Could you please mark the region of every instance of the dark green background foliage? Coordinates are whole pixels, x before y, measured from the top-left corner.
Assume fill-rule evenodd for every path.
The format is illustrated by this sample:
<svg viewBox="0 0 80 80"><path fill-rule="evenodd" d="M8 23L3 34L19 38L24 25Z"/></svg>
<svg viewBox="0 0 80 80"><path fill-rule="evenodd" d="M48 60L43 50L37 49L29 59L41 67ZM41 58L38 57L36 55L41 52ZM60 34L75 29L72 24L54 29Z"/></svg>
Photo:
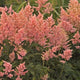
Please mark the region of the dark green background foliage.
<svg viewBox="0 0 80 80"><path fill-rule="evenodd" d="M69 61L64 64L60 63L59 60L60 59L55 58L51 59L48 61L43 62L41 58L41 53L46 50L49 50L47 49L49 48L45 49L36 43L33 42L30 46L29 42L25 42L24 40L23 45L23 47L26 51L27 49L27 54L22 61L18 60L17 59L17 54L16 57L13 63L12 62L13 68L14 68L19 65L19 63L26 61L25 62L26 66L29 71L26 75L21 78L24 80L41 80L40 78L46 74L48 73L49 78L47 79L50 80L80 80L80 50L76 49L75 49L74 45L71 45L71 47L73 50L73 56ZM57 14L60 14L60 8L62 5L64 9L67 8L69 0L49 0L52 4L54 9L56 10L50 13L54 14L53 15L53 17L55 20L55 22L58 17L59 19L59 15ZM5 40L3 45L1 45L0 46L3 46L3 49L2 53L6 53L1 56L3 57L0 57L0 71L2 71L3 67L1 65L2 60L9 61L10 61L8 56L9 56L9 54L13 51L14 47L11 45L10 45L8 40ZM13 7L13 8L16 12L18 8L19 10L20 8L20 5L26 0L0 0L0 6L5 6L5 5L9 7L12 3ZM36 0L28 0L33 7L33 5L36 6L35 1ZM6 78L6 75L3 80L15 80L15 77L14 77L11 79ZM45 13L44 18L48 18L46 17L50 16L50 14L46 14ZM22 7L28 3L26 2L25 4L21 6ZM36 48L37 46L39 49L38 51ZM5 43L6 46L4 46ZM17 2L18 1L20 2Z"/></svg>

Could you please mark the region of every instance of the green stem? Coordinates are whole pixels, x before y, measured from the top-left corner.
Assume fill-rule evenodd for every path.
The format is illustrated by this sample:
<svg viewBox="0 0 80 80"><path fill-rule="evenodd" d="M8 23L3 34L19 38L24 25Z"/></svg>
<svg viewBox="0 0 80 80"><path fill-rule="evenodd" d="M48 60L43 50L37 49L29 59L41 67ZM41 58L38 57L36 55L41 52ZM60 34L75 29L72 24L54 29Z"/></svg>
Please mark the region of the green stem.
<svg viewBox="0 0 80 80"><path fill-rule="evenodd" d="M68 8L68 6L61 6L64 8ZM55 7L55 9L60 9L60 7Z"/></svg>
<svg viewBox="0 0 80 80"><path fill-rule="evenodd" d="M64 68L64 63L62 69L63 70L61 70L59 78L60 79L62 75Z"/></svg>
<svg viewBox="0 0 80 80"><path fill-rule="evenodd" d="M54 12L58 15L56 16L60 17L60 15L54 8Z"/></svg>
<svg viewBox="0 0 80 80"><path fill-rule="evenodd" d="M44 59L43 61L43 67L44 65Z"/></svg>
<svg viewBox="0 0 80 80"><path fill-rule="evenodd" d="M19 11L23 6L26 2L25 0L18 8L16 12L20 12Z"/></svg>
<svg viewBox="0 0 80 80"><path fill-rule="evenodd" d="M64 0L62 0L62 6L64 6Z"/></svg>

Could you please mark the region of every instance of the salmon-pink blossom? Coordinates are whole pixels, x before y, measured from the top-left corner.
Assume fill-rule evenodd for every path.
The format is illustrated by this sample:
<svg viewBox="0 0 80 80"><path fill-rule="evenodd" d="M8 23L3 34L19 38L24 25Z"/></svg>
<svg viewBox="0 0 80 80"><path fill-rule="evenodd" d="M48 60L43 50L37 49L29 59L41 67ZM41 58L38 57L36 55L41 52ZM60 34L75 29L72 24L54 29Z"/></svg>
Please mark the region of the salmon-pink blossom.
<svg viewBox="0 0 80 80"><path fill-rule="evenodd" d="M17 67L16 66L17 70L16 72L15 70L15 74L18 76L21 76L26 74L28 71L29 70L23 71L26 69L25 64L25 62L21 64Z"/></svg>
<svg viewBox="0 0 80 80"><path fill-rule="evenodd" d="M13 52L11 53L10 53L9 57L11 62L13 62L15 58L15 53Z"/></svg>
<svg viewBox="0 0 80 80"><path fill-rule="evenodd" d="M14 71L12 68L12 64L8 63L10 62L2 61L4 62L3 66L6 68L2 70L5 71L5 74L9 74L7 73Z"/></svg>
<svg viewBox="0 0 80 80"><path fill-rule="evenodd" d="M66 61L62 60L59 61L64 64Z"/></svg>
<svg viewBox="0 0 80 80"><path fill-rule="evenodd" d="M40 79L44 80L48 80L48 74L45 75Z"/></svg>
<svg viewBox="0 0 80 80"><path fill-rule="evenodd" d="M62 53L64 54L59 54L59 57L60 55L63 59L68 60L72 57L72 51L73 50L67 49Z"/></svg>
<svg viewBox="0 0 80 80"><path fill-rule="evenodd" d="M18 52L22 57L26 55L27 51L26 53L26 50L23 49Z"/></svg>
<svg viewBox="0 0 80 80"><path fill-rule="evenodd" d="M55 54L53 53L59 50L59 47L57 45L56 47L52 47L54 48L47 50L49 51L43 52L42 56L42 60L46 60L46 61L54 57L59 57Z"/></svg>
<svg viewBox="0 0 80 80"><path fill-rule="evenodd" d="M17 55L18 59L21 60L24 58L18 54Z"/></svg>
<svg viewBox="0 0 80 80"><path fill-rule="evenodd" d="M12 74L8 74L8 77L11 78L14 76Z"/></svg>
<svg viewBox="0 0 80 80"><path fill-rule="evenodd" d="M0 72L0 77L3 77L4 75L4 73L2 72Z"/></svg>
<svg viewBox="0 0 80 80"><path fill-rule="evenodd" d="M76 49L80 49L80 46L76 46L75 45Z"/></svg>
<svg viewBox="0 0 80 80"><path fill-rule="evenodd" d="M75 44L80 43L80 35L78 31L77 31L73 37L73 39L71 39L73 44Z"/></svg>
<svg viewBox="0 0 80 80"><path fill-rule="evenodd" d="M61 24L62 29L63 28L68 32L72 32L72 33L76 31L76 29L72 27L74 26L71 24L69 23L71 22L63 21L62 19Z"/></svg>
<svg viewBox="0 0 80 80"><path fill-rule="evenodd" d="M36 3L38 3L38 7L36 7L37 10L41 10L39 9L49 0L37 0Z"/></svg>
<svg viewBox="0 0 80 80"><path fill-rule="evenodd" d="M71 24L76 28L78 29L76 30L80 30L80 24L79 26L80 22L80 2L79 4L78 0L70 0L68 9L67 10L66 12L62 7L61 10L61 20L63 20L69 22L71 23L69 24ZM73 31L72 30L72 32L73 32Z"/></svg>
<svg viewBox="0 0 80 80"><path fill-rule="evenodd" d="M17 80L22 80L19 75L16 79Z"/></svg>

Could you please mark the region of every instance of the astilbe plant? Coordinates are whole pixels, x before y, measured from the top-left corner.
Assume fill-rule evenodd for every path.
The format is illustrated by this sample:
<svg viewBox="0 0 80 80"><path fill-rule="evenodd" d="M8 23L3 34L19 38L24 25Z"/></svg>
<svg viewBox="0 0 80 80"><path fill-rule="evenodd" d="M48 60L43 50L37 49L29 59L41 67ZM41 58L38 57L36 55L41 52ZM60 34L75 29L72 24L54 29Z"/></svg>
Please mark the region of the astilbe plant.
<svg viewBox="0 0 80 80"><path fill-rule="evenodd" d="M72 40L71 38L71 40L73 44L77 44L78 42L78 44L80 43L79 38L80 22L80 15L79 17L80 13L79 15L80 11L79 13L80 9L80 2L79 4L78 0L70 0L69 6L66 12L62 7L61 10L61 18L60 22L61 20L60 24L62 28L63 27L69 34L69 32L74 33L75 31L75 35L74 35ZM78 46L77 48L79 48L79 45ZM66 26L67 26L67 27L66 28ZM75 45L75 47L76 47L76 46Z"/></svg>
<svg viewBox="0 0 80 80"><path fill-rule="evenodd" d="M41 53L40 54L41 59L42 58L41 63L45 61L49 61L51 59L55 58L59 59L59 62L66 63L72 56L72 51L73 51L70 47L69 41L70 42L71 40L73 44L80 43L79 25L80 20L79 19L80 16L79 15L80 8L79 7L80 5L77 0L70 0L69 7L69 9L67 9L67 13L62 7L61 9L61 13L60 20L56 26L55 23L55 22L52 16L52 15L49 17L45 19L44 18L44 13L49 13L53 10L51 4L47 2L49 0L39 0L35 2L39 4L38 5L37 7L32 6L31 7L29 3L17 13L13 10L12 11L12 6L10 6L9 10L6 6L5 8L0 7L0 12L2 12L0 20L0 56L2 64L1 65L2 69L0 72L0 77L5 78L5 76L9 78L13 78L17 80L21 80L25 78L22 77L25 76L27 73L28 75L29 70L27 70L26 63L27 63L25 59L26 59L25 57L31 53L28 53L27 49L23 48L26 44L24 44L25 41L30 43L30 45L28 47L34 42L38 44L44 48L44 49ZM41 79L44 80L48 78L48 74L46 72L44 76L40 76ZM7 44L9 47L10 49L10 46L12 47L11 50L9 49L8 53L6 50L4 53L4 49L6 46ZM69 35L73 33L75 33L75 34L72 39L68 38L70 37ZM34 9L35 8L37 12L38 10L38 15L34 14L33 15ZM43 13L40 12L41 7L45 8L41 10L43 10ZM7 59L4 58L3 55L6 54ZM49 48L48 49L47 51L45 48ZM38 50L39 50L38 46L37 49ZM7 43L4 42L7 41ZM79 47L78 45L77 48ZM45 66L44 64L43 66ZM17 63L18 62L20 63ZM29 65L29 62L28 63Z"/></svg>

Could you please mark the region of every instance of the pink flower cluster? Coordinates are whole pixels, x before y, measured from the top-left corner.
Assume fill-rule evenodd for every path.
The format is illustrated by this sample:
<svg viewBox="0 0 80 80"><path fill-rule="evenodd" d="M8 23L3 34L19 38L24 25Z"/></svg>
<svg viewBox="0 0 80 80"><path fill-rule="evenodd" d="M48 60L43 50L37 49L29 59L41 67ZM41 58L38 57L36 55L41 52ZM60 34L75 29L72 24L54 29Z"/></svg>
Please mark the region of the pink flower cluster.
<svg viewBox="0 0 80 80"><path fill-rule="evenodd" d="M52 47L52 49L47 50L49 51L43 52L42 56L42 60L46 60L47 61L52 58L55 57L59 57L53 53L59 50L59 46L54 46L56 47Z"/></svg>
<svg viewBox="0 0 80 80"><path fill-rule="evenodd" d="M37 9L36 10L40 11L40 10L42 7L45 8L42 12L45 13L50 13L50 11L53 11L53 8L51 3L49 2L47 3L48 0L36 0L38 1L34 1L38 4L38 7L33 7Z"/></svg>
<svg viewBox="0 0 80 80"><path fill-rule="evenodd" d="M71 39L72 42L75 46L75 44L79 44L80 42L80 35L78 30L73 37L73 39ZM76 47L76 49L80 49L80 46L78 45L74 47Z"/></svg>
<svg viewBox="0 0 80 80"><path fill-rule="evenodd" d="M64 21L62 20L60 24L61 27L65 30L67 31L65 32L71 32L72 33L76 31L76 30L74 27L73 29L73 25L69 23L71 22Z"/></svg>
<svg viewBox="0 0 80 80"><path fill-rule="evenodd" d="M2 72L0 72L0 77L3 77L5 74L8 78L12 78L13 76L12 71L13 72L15 72L15 75L14 76L19 76L15 79L18 80L22 80L20 77L20 76L25 75L28 71L29 70L23 71L26 69L25 64L25 62L20 64L18 67L16 67L17 70L12 69L12 64L8 63L10 62L4 61L3 62L4 64L2 65L6 68L2 70L4 71Z"/></svg>
<svg viewBox="0 0 80 80"><path fill-rule="evenodd" d="M40 79L44 80L48 80L48 74L45 75Z"/></svg>
<svg viewBox="0 0 80 80"><path fill-rule="evenodd" d="M52 15L46 19L44 21L43 16L44 15L39 12L38 16L34 15L33 14L34 9L32 9L32 8L28 2L28 4L24 9L22 8L19 13L17 13L13 11L12 15L11 12L8 16L7 14L4 10L2 11L0 23L0 43L4 42L2 41L6 39L10 40L10 43L14 43L19 46L24 40L29 41L31 44L33 41L36 42L42 46L46 46L44 45L48 44L48 46L57 45L64 46L67 44L65 43L68 38L68 35L67 37L66 33L63 28L59 27L59 25L57 26L52 27L55 23L54 18L53 20ZM41 2L39 1L41 0L38 0L39 4L42 4L46 2L45 0ZM46 43L48 37L50 41L49 43ZM10 9L12 12L11 8Z"/></svg>
<svg viewBox="0 0 80 80"><path fill-rule="evenodd" d="M4 75L4 73L0 71L0 77L3 77Z"/></svg>
<svg viewBox="0 0 80 80"><path fill-rule="evenodd" d="M67 42L68 44L67 39L68 41L68 36L64 29L59 26L61 25L59 25L52 27L52 28L50 32L51 34L50 33L48 37L50 40L50 45L53 46L54 45L55 46L59 46L65 48L67 48L68 47Z"/></svg>
<svg viewBox="0 0 80 80"><path fill-rule="evenodd" d="M25 50L21 48L18 52L17 56L18 54L18 59L23 59L23 58L26 54L27 53L26 50Z"/></svg>
<svg viewBox="0 0 80 80"><path fill-rule="evenodd" d="M69 49L64 50L63 54L60 54L60 52L57 56L54 52L55 52L61 49L60 48L59 46L55 46L57 47L52 47L54 48L50 49L42 54L42 60L46 60L46 61L54 57L59 58L60 55L62 58L62 59L66 59L64 60L60 60L60 62L65 63L65 60L68 61L72 56L72 51L73 50Z"/></svg>
<svg viewBox="0 0 80 80"><path fill-rule="evenodd" d="M73 37L72 42L74 44L80 43L80 35L78 31L77 31Z"/></svg>
<svg viewBox="0 0 80 80"><path fill-rule="evenodd" d="M11 53L10 53L9 57L11 62L13 62L15 58L15 53L13 52Z"/></svg>
<svg viewBox="0 0 80 80"><path fill-rule="evenodd" d="M78 29L76 30L80 30L80 24L79 26L80 22L80 2L79 4L78 0L70 0L69 6L67 10L67 13L62 7L61 10L61 20L66 21L68 22L76 28ZM72 33L74 31L73 29ZM68 28L69 28L69 27L68 26ZM71 30L72 30L72 29L71 28Z"/></svg>
<svg viewBox="0 0 80 80"><path fill-rule="evenodd" d="M19 76L15 79L18 80L22 80L20 77L20 76L25 75L28 71L29 70L23 71L26 69L25 64L25 62L21 64L17 67L16 66L17 70L15 71L15 75Z"/></svg>
<svg viewBox="0 0 80 80"><path fill-rule="evenodd" d="M73 50L67 49L62 53L64 54L59 54L59 57L60 55L63 59L68 60L72 57L72 51Z"/></svg>
<svg viewBox="0 0 80 80"><path fill-rule="evenodd" d="M5 72L0 72L0 77L3 77L5 75L10 78L14 77L12 76L14 75L10 73L14 71L14 69L12 69L12 66L9 62L3 61L4 62L3 66L6 68L2 70Z"/></svg>

